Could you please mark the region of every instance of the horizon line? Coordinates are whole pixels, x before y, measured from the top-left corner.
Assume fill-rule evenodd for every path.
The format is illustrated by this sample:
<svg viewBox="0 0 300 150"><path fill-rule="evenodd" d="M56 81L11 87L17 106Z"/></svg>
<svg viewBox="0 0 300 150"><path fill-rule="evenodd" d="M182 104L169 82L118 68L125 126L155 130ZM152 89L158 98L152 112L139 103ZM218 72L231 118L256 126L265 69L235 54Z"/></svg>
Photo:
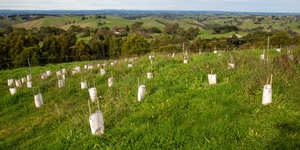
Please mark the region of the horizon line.
<svg viewBox="0 0 300 150"><path fill-rule="evenodd" d="M36 9L0 9L0 11L103 11L108 10L125 11L167 11L165 12L169 11L186 12L190 11L195 12L221 12L238 13L270 13L287 14L300 14L300 12L278 12L272 11L274 12L269 11L263 12L265 11L237 11L219 10L175 10L169 9L171 10L147 9L73 9L75 10L69 9L50 9L46 10Z"/></svg>

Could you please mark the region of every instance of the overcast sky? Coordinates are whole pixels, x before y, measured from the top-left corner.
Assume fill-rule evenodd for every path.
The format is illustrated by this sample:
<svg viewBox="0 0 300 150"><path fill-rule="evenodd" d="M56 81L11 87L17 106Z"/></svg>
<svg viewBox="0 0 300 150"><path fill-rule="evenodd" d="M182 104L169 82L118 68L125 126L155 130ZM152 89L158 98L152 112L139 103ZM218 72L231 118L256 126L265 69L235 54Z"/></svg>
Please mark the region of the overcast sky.
<svg viewBox="0 0 300 150"><path fill-rule="evenodd" d="M112 9L142 10L203 10L222 11L257 12L289 12L300 13L300 0L179 0L115 0L0 0L0 9L25 10L89 10Z"/></svg>

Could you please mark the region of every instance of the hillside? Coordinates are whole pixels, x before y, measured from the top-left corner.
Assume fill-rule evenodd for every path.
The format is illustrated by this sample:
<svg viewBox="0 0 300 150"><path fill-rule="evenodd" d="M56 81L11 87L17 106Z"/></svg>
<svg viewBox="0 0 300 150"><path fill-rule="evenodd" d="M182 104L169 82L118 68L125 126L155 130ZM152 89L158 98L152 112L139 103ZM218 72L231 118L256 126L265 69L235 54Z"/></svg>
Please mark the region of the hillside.
<svg viewBox="0 0 300 150"><path fill-rule="evenodd" d="M77 62L39 67L32 68L34 90L23 87L18 89L16 95L10 95L6 80L10 78L18 79L25 76L31 71L27 68L0 71L0 92L2 97L0 101L0 149L238 149L296 149L300 146L299 85L300 69L299 65L300 56L299 49L293 51L293 60L289 59L286 49L282 49L281 54L272 49L267 51L268 61L259 59L263 50L227 51L220 51L216 54L207 52L200 54L189 54L188 63L184 65L182 54L176 54L174 58L169 54L156 54L152 66L147 55L129 61L121 60L113 60L86 62ZM103 136L92 135L89 123L88 90L80 90L80 82L86 79L90 87L96 85L100 106L104 116L105 132ZM263 87L270 79L271 74L273 74L272 88L273 102L268 105L262 105L262 97ZM65 83L64 87L59 88L57 84L58 77L54 74L63 68L67 70ZM137 101L138 83L146 85L146 96L141 102ZM37 94L40 90L45 105L35 109L33 93ZM212 72L217 74L217 84L209 85L207 75ZM105 68L107 74L100 76L100 69L96 64L107 64ZM43 81L39 76L48 70L52 71L52 75ZM74 75L70 72L77 66L81 66L82 72ZM108 77L113 77L115 82L112 88L107 86ZM154 73L154 79L147 79L146 75L151 68ZM235 68L227 69L227 62L235 62ZM96 103L91 103L91 109L93 113L97 108ZM84 69L83 65L93 65L94 69ZM128 63L132 63L133 67L128 69Z"/></svg>
<svg viewBox="0 0 300 150"><path fill-rule="evenodd" d="M201 37L208 39L224 37L228 37L236 33L220 34L214 34L213 28L217 26L232 25L237 26L239 30L238 34L245 35L253 30L258 29L262 29L269 32L276 31L282 31L282 30L295 32L300 34L299 21L298 23L299 18L292 16L275 16L271 15L267 16L263 16L257 15L258 16L248 15L232 15L227 14L221 15L208 14L198 15L192 14L168 16L160 15L151 15L139 17L138 15L133 17L133 19L127 19L126 16L109 15L105 18L96 18L94 14L90 15L85 15L85 19L82 19L83 17L79 15L69 15L49 16L45 16L39 19L30 21L25 21L18 17L14 20L10 22L8 19L0 20L1 24L12 24L13 27L20 28L30 29L34 28L38 28L50 26L65 29L63 30L68 30L71 25L79 26L83 28L88 27L95 29L103 27L107 27L112 28L118 26L118 27L123 26L123 27L128 26L130 27L134 22L144 22L143 27L145 28L156 27L163 31L166 24L171 24L178 23L180 27L186 30L192 27L199 27L200 31L199 33Z"/></svg>

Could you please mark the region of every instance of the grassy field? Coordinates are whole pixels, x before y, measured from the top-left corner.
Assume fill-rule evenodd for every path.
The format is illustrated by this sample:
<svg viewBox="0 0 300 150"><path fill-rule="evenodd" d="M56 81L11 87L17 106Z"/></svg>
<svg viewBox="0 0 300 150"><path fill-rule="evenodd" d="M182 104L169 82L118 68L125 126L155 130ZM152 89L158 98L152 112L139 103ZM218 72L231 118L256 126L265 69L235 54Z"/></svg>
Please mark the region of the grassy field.
<svg viewBox="0 0 300 150"><path fill-rule="evenodd" d="M258 59L263 50L227 51L220 51L216 54L206 52L201 54L189 54L189 64L183 64L183 56L179 53L173 58L168 54L156 54L152 66L147 56L143 56L132 61L133 68L128 68L126 60L118 60L114 66L109 65L112 60L102 61L80 62L42 66L32 68L34 93L38 93L38 88L43 96L44 104L41 108L35 108L32 89L18 88L18 92L14 95L10 95L7 83L8 78L21 78L30 72L28 68L0 71L0 91L1 95L0 106L0 149L298 149L300 145L300 94L299 90L300 72L299 61L300 55L299 48L293 51L294 61L289 60L284 49L279 54L273 49L267 52L268 62ZM103 136L92 136L89 124L88 91L80 89L80 81L85 77L90 86L96 85L101 109L104 116L105 132ZM273 103L267 106L261 105L263 87L272 73L273 75ZM55 72L63 67L68 70L65 87L58 88ZM146 98L141 102L137 102L138 79L140 84L146 84ZM217 74L217 85L209 85L207 76L212 71ZM100 75L97 64L109 63L105 68L107 72L104 76ZM52 75L44 80L40 79L40 74L51 69ZM107 79L111 76L115 78L115 83L112 88L107 88ZM71 70L76 66L81 66L82 70L80 74L72 75ZM154 71L154 79L147 79L146 74L151 66ZM230 60L230 54L235 64L235 69L227 69L227 64ZM83 65L94 65L95 69L87 70L83 69ZM98 107L93 102L91 110L95 111Z"/></svg>

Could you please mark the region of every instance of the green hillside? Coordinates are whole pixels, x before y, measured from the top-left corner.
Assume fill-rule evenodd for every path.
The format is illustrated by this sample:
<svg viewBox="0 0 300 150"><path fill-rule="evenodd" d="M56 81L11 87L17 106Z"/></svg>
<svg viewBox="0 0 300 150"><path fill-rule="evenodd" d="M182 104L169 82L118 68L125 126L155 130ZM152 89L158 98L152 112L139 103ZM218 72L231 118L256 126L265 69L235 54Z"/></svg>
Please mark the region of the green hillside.
<svg viewBox="0 0 300 150"><path fill-rule="evenodd" d="M232 25L237 26L240 30L238 34L245 35L254 29L260 28L264 30L269 32L279 30L289 31L290 30L294 32L300 33L299 23L297 19L292 16L280 16L276 18L269 16L262 16L240 15L192 15L176 16L172 18L153 15L153 16L142 17L138 19L131 19L131 20L115 15L109 15L104 18L95 18L95 15L86 15L84 21L81 16L63 15L59 17L51 16L46 16L37 20L27 21L21 20L21 18L17 16L16 20L11 21L7 19L0 20L0 24L11 24L13 27L30 29L35 27L37 28L50 26L65 29L63 30L68 30L70 26L74 25L83 27L81 28L90 27L96 29L103 27L108 27L111 29L116 26L120 27L121 26L131 26L135 22L143 22L143 28L158 27L162 32L164 29L166 24L173 24L178 23L180 27L186 30L191 27L195 28L196 27L200 28L200 34L204 38L223 37L227 37L235 33L219 34L213 34L213 28L217 26Z"/></svg>
<svg viewBox="0 0 300 150"><path fill-rule="evenodd" d="M65 30L66 30L72 25L78 25L84 28L85 27L90 27L94 28L107 27L111 28L115 26L129 26L133 23L137 21L142 22L144 22L144 27L148 28L153 27L157 27L162 30L164 30L163 29L165 25L157 22L156 20L158 20L164 23L179 23L179 25L185 29L187 29L191 27L195 27L197 26L190 24L192 23L199 24L200 26L201 23L186 19L184 20L179 21L175 20L174 21L161 18L162 17L144 17L140 19L132 20L125 19L117 16L107 16L107 18L95 19L95 17L91 15L91 19L88 15L86 20L82 20L82 18L78 16L72 16L74 17L67 16L57 17L45 16L47 17L36 20L25 22L18 23L14 25L15 26L13 27L30 29L34 27L38 28L48 26L61 28ZM96 24L100 21L106 23L100 26ZM75 23L68 24L66 25L70 20L72 23L75 19Z"/></svg>
<svg viewBox="0 0 300 150"><path fill-rule="evenodd" d="M147 55L132 60L133 68L126 67L129 61L119 60L112 66L113 60L59 64L32 68L34 90L23 87L17 89L16 95L10 95L6 80L10 78L18 79L25 76L31 71L27 68L0 71L0 91L1 95L0 104L0 149L297 149L300 145L300 136L299 83L300 70L299 63L300 58L299 47L293 51L294 60L289 60L286 48L280 54L273 49L266 52L268 60L259 60L262 50L229 51L218 51L218 54L211 53L189 54L188 63L184 65L182 54L176 54L174 58L169 54L156 54L152 65ZM92 135L89 123L88 90L80 90L80 82L86 79L90 87L96 85L100 107L104 116L105 132L103 136ZM272 103L268 105L262 105L262 97L263 87L270 79L271 74L273 74L272 88ZM65 83L65 87L58 88L57 82L58 78L54 73L62 68L66 68L67 72ZM141 102L137 102L138 83L146 85L146 96ZM40 90L45 104L39 108L35 108L33 94L37 94ZM217 74L217 84L213 85L208 84L208 74L212 72ZM107 73L101 77L98 64L103 64L107 63L105 69ZM39 76L48 70L52 71L52 75L43 81ZM73 76L71 72L75 66L81 66L82 72ZM107 85L107 79L112 76L116 82L110 89ZM154 72L154 79L147 79L146 75L151 67ZM236 64L234 69L227 69L227 63L232 61ZM91 109L93 113L97 108L96 103L91 103ZM83 65L93 65L94 69L84 69Z"/></svg>

